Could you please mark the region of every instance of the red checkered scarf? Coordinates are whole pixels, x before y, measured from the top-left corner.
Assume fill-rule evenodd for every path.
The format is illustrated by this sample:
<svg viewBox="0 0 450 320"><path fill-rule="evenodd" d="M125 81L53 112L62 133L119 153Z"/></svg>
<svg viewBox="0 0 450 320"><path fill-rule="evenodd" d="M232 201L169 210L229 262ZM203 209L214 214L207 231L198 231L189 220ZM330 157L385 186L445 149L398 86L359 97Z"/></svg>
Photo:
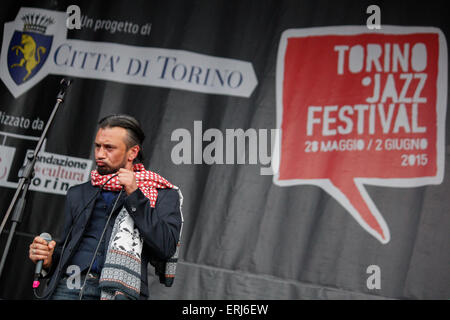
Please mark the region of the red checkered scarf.
<svg viewBox="0 0 450 320"><path fill-rule="evenodd" d="M151 171L146 170L142 163L133 165L133 170L135 174L137 185L142 192L150 201L151 207L155 207L156 202L158 193L157 189L171 188L175 187L164 178L157 174ZM101 175L94 169L91 173L91 182L93 186L100 186L102 185L115 174ZM105 190L114 191L119 191L122 189L122 185L118 184L118 178L114 177L105 184L104 188Z"/></svg>

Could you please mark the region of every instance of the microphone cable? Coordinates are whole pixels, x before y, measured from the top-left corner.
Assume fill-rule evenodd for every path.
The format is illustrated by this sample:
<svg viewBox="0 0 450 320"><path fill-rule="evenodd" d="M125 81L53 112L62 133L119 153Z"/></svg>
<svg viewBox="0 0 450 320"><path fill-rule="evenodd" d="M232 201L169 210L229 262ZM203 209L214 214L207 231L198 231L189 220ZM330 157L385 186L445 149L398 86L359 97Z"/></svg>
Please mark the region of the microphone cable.
<svg viewBox="0 0 450 320"><path fill-rule="evenodd" d="M112 179L117 176L119 175L117 174L113 174L107 181L101 185L99 190L92 196L86 204L78 213L73 220L72 224L66 236L61 250L59 262L58 260L58 266L61 262L61 259L63 256L69 237L71 234L76 223L76 222L81 215L82 212L90 205L93 200L97 198L98 194L102 191L105 185ZM34 291L34 294L37 299L41 299L45 298L49 294L48 293L40 297L37 293L37 288L34 288L33 293Z"/></svg>
<svg viewBox="0 0 450 320"><path fill-rule="evenodd" d="M82 300L82 298L87 278L90 272L100 246L102 240L107 228L109 224L109 222L116 207L118 201L124 189L124 187L123 186L116 199L112 209L109 215L105 225L103 229L102 233L95 250L88 269L82 286L80 290L79 296L79 300Z"/></svg>

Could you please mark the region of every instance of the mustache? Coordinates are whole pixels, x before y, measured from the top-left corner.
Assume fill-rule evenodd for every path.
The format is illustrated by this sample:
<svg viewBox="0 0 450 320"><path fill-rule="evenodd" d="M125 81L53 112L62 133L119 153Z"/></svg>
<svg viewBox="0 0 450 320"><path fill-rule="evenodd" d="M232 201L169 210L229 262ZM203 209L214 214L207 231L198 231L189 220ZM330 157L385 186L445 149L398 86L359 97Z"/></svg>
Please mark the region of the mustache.
<svg viewBox="0 0 450 320"><path fill-rule="evenodd" d="M101 175L106 175L116 173L119 169L120 168L115 168L111 167L105 163L101 166L98 165L98 162L97 165L97 169L96 167L97 172Z"/></svg>
<svg viewBox="0 0 450 320"><path fill-rule="evenodd" d="M125 168L125 164L120 164L119 166L115 167L113 167L103 161L99 161L104 164L101 166L99 166L97 162L96 160L97 166L96 168L97 172L101 175L106 175L113 174L117 172L122 168Z"/></svg>

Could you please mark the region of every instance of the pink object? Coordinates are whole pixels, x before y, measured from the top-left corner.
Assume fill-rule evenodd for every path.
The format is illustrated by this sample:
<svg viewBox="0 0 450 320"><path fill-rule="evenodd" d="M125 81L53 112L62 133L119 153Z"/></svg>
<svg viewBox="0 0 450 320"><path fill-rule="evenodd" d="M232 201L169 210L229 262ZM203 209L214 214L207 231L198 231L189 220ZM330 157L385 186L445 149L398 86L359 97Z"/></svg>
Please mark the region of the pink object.
<svg viewBox="0 0 450 320"><path fill-rule="evenodd" d="M40 284L40 282L38 281L33 281L33 288L37 288Z"/></svg>

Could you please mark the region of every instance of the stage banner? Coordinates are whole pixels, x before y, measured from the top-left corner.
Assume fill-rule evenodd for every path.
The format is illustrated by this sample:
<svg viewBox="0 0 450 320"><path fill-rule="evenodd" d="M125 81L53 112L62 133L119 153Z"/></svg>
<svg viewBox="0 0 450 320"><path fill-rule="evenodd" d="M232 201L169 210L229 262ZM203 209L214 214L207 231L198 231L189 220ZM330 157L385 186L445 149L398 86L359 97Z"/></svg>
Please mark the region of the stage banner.
<svg viewBox="0 0 450 320"><path fill-rule="evenodd" d="M0 64L0 77L13 95L17 97L29 89L49 74L53 74L114 81L125 83L182 89L200 92L249 97L258 83L251 63L232 59L228 59L179 50L174 50L129 46L111 43L71 40L66 38L67 31L66 24L67 16L65 12L52 11L33 8L21 8L15 20L4 25L2 50Z"/></svg>
<svg viewBox="0 0 450 320"><path fill-rule="evenodd" d="M29 246L35 236L47 231L61 244L66 194L71 187L89 180L91 170L95 169L95 140L99 120L108 115L125 113L139 120L146 136L143 146L144 166L181 188L183 196L183 232L173 287L162 286L152 266L148 268L149 299L156 300L413 299L448 299L450 295L450 214L448 78L448 43L450 28L447 1L276 0L185 0L49 1L3 0L0 17L0 219L5 214L18 185L20 170L35 147L51 115L62 78L73 80L47 134L36 162L22 221L17 228L0 282L0 299L33 299L32 283L35 265L28 259ZM194 316L208 309L186 304L178 311L180 316ZM0 253L4 250L11 222L0 237ZM236 306L238 316L250 310Z"/></svg>

